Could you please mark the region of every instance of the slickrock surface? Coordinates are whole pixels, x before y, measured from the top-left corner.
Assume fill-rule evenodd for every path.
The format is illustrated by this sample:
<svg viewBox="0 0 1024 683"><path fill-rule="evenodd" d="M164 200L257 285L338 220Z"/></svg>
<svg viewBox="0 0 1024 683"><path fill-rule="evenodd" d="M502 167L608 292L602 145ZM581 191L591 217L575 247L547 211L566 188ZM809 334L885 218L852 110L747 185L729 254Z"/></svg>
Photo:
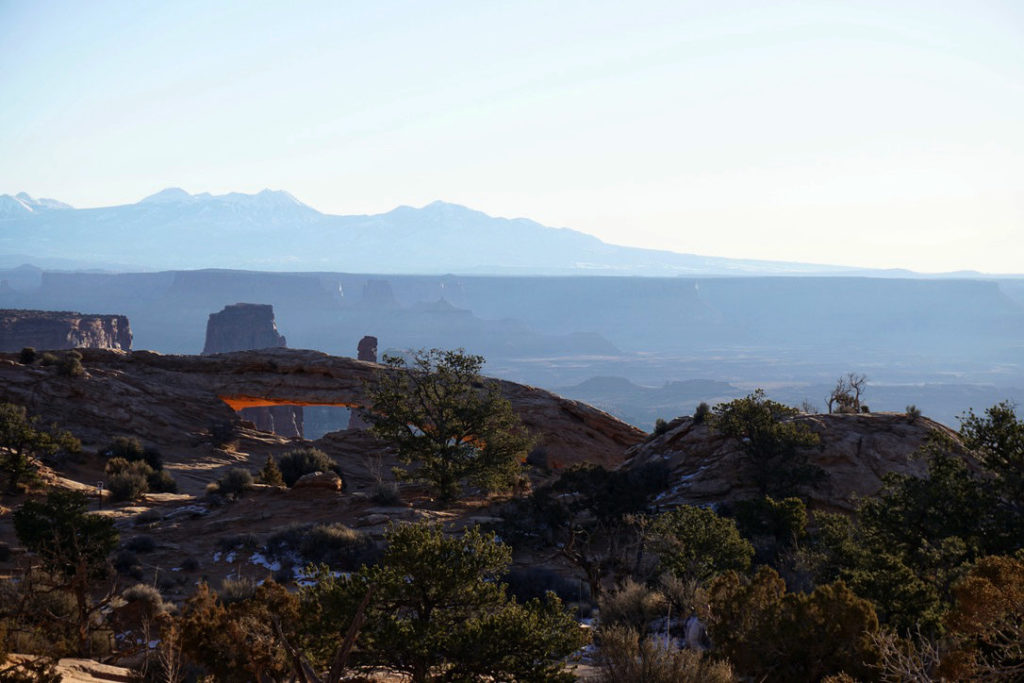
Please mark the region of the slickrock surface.
<svg viewBox="0 0 1024 683"><path fill-rule="evenodd" d="M205 439L212 422L235 420L234 409L275 405L335 405L358 407L366 405L364 383L373 381L383 366L313 351L278 348L207 356L167 356L145 351L130 353L87 349L82 352L86 375L78 378L60 377L52 367L19 365L14 354L0 355L0 400L15 402L75 433L89 445L105 445L115 435L128 434L163 448L188 448ZM646 433L586 404L563 398L537 388L500 381L501 390L555 467L586 461L611 467L623 462L625 450L643 440Z"/></svg>
<svg viewBox="0 0 1024 683"><path fill-rule="evenodd" d="M903 414L876 413L872 414L831 414L803 415L794 419L806 424L821 437L820 445L807 450L811 462L828 472L828 481L809 495L811 504L824 509L850 511L855 510L857 498L869 496L877 492L886 473L897 472L921 476L927 472L927 461L913 456L933 429L956 439L955 431L922 416L911 423ZM714 433L704 424L696 424L689 417L674 420L665 434L654 436L629 450L627 468L663 459L671 469L671 487L657 502L664 505L688 504L701 505L732 501L757 495L757 490L745 472L744 455L737 441Z"/></svg>

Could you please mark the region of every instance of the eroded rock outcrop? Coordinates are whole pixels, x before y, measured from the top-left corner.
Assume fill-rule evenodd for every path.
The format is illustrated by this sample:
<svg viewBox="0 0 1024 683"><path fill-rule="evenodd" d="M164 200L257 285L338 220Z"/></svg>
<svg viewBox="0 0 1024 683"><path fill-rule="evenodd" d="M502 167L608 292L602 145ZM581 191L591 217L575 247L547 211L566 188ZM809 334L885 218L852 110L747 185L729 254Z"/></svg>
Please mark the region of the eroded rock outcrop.
<svg viewBox="0 0 1024 683"><path fill-rule="evenodd" d="M378 341L375 336L364 336L358 344L357 351L357 359L361 361L375 363L377 362L377 347ZM347 429L365 429L369 427L370 423L365 417L363 411L354 408L350 413Z"/></svg>
<svg viewBox="0 0 1024 683"><path fill-rule="evenodd" d="M203 355L270 348L284 348L287 340L277 330L273 307L267 304L238 303L226 306L220 312L209 315ZM241 414L242 418L251 422L259 429L288 437L303 437L303 412L301 407L283 406L265 406L242 409Z"/></svg>
<svg viewBox="0 0 1024 683"><path fill-rule="evenodd" d="M378 339L374 336L364 336L358 344L357 351L357 360L376 363L377 361L377 353Z"/></svg>
<svg viewBox="0 0 1024 683"><path fill-rule="evenodd" d="M42 350L59 350L77 348L93 348L131 350L132 335L128 318L122 315L97 315L63 311L45 311L2 309L0 313L0 351L16 351L26 347L33 347Z"/></svg>
<svg viewBox="0 0 1024 683"><path fill-rule="evenodd" d="M187 449L203 438L212 422L233 420L236 407L323 405L366 407L365 383L372 383L383 366L313 351L280 348L205 356L165 356L144 350L131 353L88 349L82 351L88 375L70 381L43 367L20 365L15 354L0 355L0 401L13 401L73 432L93 448L107 444L111 434L130 434L145 442ZM554 467L586 461L612 467L622 462L627 448L640 442L646 435L642 431L588 405L536 388L499 380L501 390Z"/></svg>
<svg viewBox="0 0 1024 683"><path fill-rule="evenodd" d="M914 454L933 430L941 432L957 441L955 431L924 417L912 421L902 414L874 413L870 414L830 414L802 415L796 418L820 436L820 445L806 450L810 462L822 468L829 475L826 482L810 492L808 499L813 506L829 510L854 511L858 498L872 495L880 489L883 475L893 472L922 476L927 473L927 462ZM681 418L670 423L669 430L629 449L624 467L629 468L660 461L668 465L671 472L669 489L657 500L662 505L705 505L753 497L759 494L748 472L745 455L736 440L714 433L706 424L694 422L691 418Z"/></svg>
<svg viewBox="0 0 1024 683"><path fill-rule="evenodd" d="M267 304L238 303L224 307L220 312L210 314L208 321L203 355L269 348L280 348L286 346L286 338L278 333L272 305Z"/></svg>

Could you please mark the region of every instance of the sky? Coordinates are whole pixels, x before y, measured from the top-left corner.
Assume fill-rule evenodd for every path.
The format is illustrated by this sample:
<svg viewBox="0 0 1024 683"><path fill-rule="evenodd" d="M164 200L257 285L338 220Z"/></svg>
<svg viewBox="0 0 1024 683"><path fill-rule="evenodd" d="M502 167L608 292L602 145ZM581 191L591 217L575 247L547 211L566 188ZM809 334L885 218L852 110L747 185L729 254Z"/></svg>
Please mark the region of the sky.
<svg viewBox="0 0 1024 683"><path fill-rule="evenodd" d="M155 2L0 0L0 193L26 192L84 207L131 203L170 185L196 193L283 189L327 214L377 213L441 199L490 213L584 231L612 243L718 256L935 271L1024 272L1024 3L991 1L623 2L580 1L510 2L193 1Z"/></svg>

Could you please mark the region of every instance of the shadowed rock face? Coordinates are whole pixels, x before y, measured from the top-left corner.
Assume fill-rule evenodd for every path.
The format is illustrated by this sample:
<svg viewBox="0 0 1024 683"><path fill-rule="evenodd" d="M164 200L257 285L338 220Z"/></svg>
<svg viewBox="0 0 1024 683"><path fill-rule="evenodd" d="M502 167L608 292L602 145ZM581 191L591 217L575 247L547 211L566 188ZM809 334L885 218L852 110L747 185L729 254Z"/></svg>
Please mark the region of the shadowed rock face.
<svg viewBox="0 0 1024 683"><path fill-rule="evenodd" d="M382 366L313 351L281 348L206 356L167 356L145 351L130 353L96 350L83 350L83 362L88 375L77 378L60 377L52 368L19 365L14 355L0 356L0 401L12 401L26 406L31 412L56 421L94 447L108 443L112 434L131 434L147 442L188 448L202 438L211 422L234 420L234 409L262 406L327 405L358 407L367 405L363 382L373 382ZM646 435L642 431L588 405L559 397L544 390L499 380L500 388L554 467L587 461L610 467L622 463L626 449L640 442Z"/></svg>
<svg viewBox="0 0 1024 683"><path fill-rule="evenodd" d="M827 482L810 492L808 498L813 507L848 512L856 510L857 498L874 495L881 487L883 475L892 472L922 476L927 473L927 461L913 455L932 431L938 431L959 442L956 433L945 426L923 417L911 422L903 414L876 413L872 414L830 414L802 415L793 419L805 424L820 437L820 445L807 450L810 462L824 469L828 475ZM672 472L668 489L658 500L663 505L705 505L751 498L760 495L746 470L745 456L736 440L715 433L705 424L697 424L690 418L681 418L671 422L668 431L629 449L624 467L629 468L657 461L668 463Z"/></svg>
<svg viewBox="0 0 1024 683"><path fill-rule="evenodd" d="M85 315L75 312L36 311L4 309L0 311L0 351L17 351L26 347L33 347L42 350L59 350L85 347L124 350L131 350L132 334L127 317L120 315Z"/></svg>
<svg viewBox="0 0 1024 683"><path fill-rule="evenodd" d="M378 341L375 336L364 336L360 341L357 348L357 357L359 361L373 362L377 362L377 351Z"/></svg>
<svg viewBox="0 0 1024 683"><path fill-rule="evenodd" d="M272 306L265 304L238 303L226 306L221 312L210 314L209 318L203 355L269 348L286 347L286 339L277 330Z"/></svg>

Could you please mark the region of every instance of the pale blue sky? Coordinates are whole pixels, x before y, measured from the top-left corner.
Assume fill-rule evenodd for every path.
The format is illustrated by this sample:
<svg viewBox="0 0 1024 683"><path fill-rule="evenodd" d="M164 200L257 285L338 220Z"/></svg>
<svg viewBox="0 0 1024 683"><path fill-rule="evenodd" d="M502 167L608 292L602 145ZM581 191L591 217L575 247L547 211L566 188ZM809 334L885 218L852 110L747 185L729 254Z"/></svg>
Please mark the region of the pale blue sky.
<svg viewBox="0 0 1024 683"><path fill-rule="evenodd" d="M283 188L325 213L371 213L443 199L503 216L522 216L591 233L611 242L714 255L937 270L1024 272L1024 2L1001 2L535 2L143 2L0 0L0 193L25 191L82 207L129 203L169 185L210 193Z"/></svg>

